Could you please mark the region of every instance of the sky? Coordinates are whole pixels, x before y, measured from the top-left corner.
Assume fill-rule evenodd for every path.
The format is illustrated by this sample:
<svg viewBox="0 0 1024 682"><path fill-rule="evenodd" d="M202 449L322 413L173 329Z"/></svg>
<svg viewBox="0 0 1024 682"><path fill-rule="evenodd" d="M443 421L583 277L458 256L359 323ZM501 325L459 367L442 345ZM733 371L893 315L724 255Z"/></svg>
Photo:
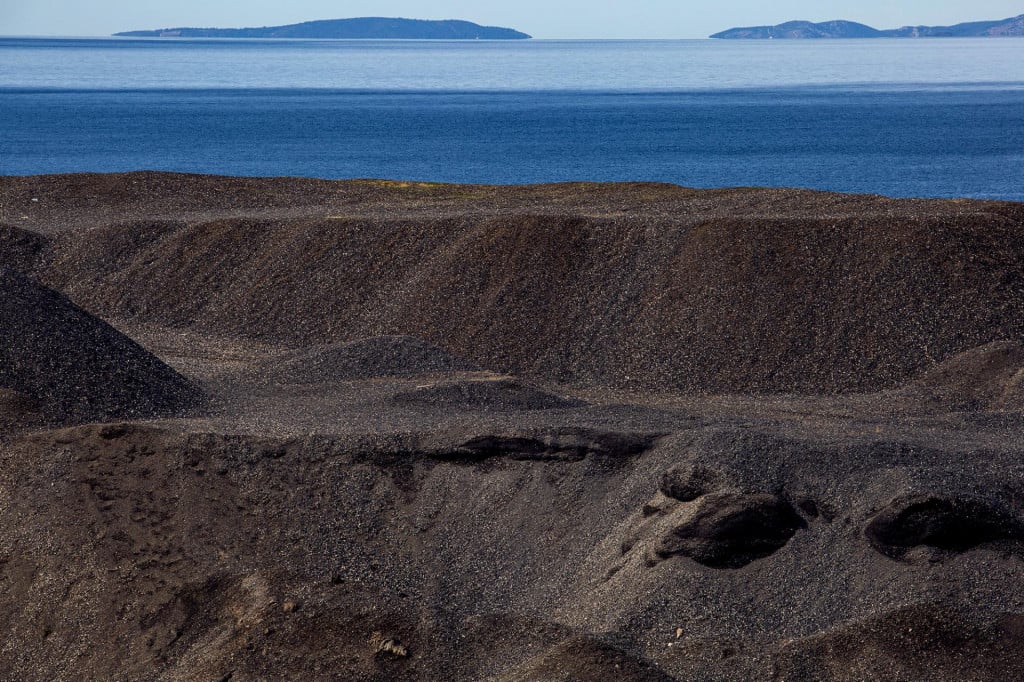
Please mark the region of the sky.
<svg viewBox="0 0 1024 682"><path fill-rule="evenodd" d="M774 24L797 18L815 21L846 19L885 29L913 24L942 25L975 20L1000 19L1024 13L1024 0L861 0L857 2L831 0L714 0L700 3L671 0L438 0L428 3L412 0L247 0L243 1L201 0L0 0L0 35L100 36L126 30L188 26L227 27L280 25L311 20L366 16L384 16L426 19L463 19L482 24L512 27L540 38L700 38L732 26Z"/></svg>

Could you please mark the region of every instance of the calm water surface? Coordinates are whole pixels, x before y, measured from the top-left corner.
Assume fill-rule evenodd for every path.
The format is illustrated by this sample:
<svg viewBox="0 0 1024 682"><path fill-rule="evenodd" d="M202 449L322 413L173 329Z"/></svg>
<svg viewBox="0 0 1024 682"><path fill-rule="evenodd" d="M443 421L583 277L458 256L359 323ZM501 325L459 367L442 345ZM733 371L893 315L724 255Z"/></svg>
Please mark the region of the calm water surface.
<svg viewBox="0 0 1024 682"><path fill-rule="evenodd" d="M322 177L381 177L460 182L518 183L567 180L659 180L694 186L770 185L881 193L898 196L972 196L1024 200L1024 40L706 41L525 41L521 42L113 40L89 39L0 39L0 174L156 169L248 175L296 175Z"/></svg>

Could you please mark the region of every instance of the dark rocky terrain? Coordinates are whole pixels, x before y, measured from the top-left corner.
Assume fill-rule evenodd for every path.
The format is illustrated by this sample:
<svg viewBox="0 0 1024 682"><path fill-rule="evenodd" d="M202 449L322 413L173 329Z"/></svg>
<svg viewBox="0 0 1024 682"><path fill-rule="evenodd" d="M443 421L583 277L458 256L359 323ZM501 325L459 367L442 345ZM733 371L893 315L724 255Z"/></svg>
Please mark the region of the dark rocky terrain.
<svg viewBox="0 0 1024 682"><path fill-rule="evenodd" d="M710 38L723 39L828 39L958 37L1024 37L1024 14L1017 16L1000 20L968 22L949 26L906 26L895 29L876 29L860 23L839 20L816 23L805 21L792 21L773 26L757 26L733 28L711 35Z"/></svg>
<svg viewBox="0 0 1024 682"><path fill-rule="evenodd" d="M0 177L0 314L0 679L30 680L696 680L1009 680L1024 676L1024 205L1001 202L914 200L769 189L696 190L649 184L500 187L139 174Z"/></svg>
<svg viewBox="0 0 1024 682"><path fill-rule="evenodd" d="M311 21L281 26L244 28L205 28L187 27L125 31L113 35L124 37L151 37L281 39L439 39L445 40L472 39L500 40L505 39L530 39L529 35L509 28L486 26L459 20L422 20L399 18L371 17L352 18Z"/></svg>
<svg viewBox="0 0 1024 682"><path fill-rule="evenodd" d="M101 320L76 307L64 297L15 270L0 267L0 387L23 395L39 405L40 415L59 422L107 420L121 418L141 418L173 414L202 403L200 390L128 338Z"/></svg>

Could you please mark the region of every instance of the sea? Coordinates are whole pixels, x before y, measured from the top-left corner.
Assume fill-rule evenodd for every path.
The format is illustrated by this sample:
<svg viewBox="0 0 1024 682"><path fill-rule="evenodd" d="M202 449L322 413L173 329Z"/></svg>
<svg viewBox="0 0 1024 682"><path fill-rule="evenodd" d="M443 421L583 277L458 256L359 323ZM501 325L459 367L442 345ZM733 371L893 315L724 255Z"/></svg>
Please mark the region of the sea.
<svg viewBox="0 0 1024 682"><path fill-rule="evenodd" d="M973 197L1024 201L1024 39L971 39L772 41L679 40L675 41L315 41L172 39L0 38L0 175L155 170L241 175L395 179L440 182L517 184L562 181L659 181L694 187L781 186L908 197Z"/></svg>

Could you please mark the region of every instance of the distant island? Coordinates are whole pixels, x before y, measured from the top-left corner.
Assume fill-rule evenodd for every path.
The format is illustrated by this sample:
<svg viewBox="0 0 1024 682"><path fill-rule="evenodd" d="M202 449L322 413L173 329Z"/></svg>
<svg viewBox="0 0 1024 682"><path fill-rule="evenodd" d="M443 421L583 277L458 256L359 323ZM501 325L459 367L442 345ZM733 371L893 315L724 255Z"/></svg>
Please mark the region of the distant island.
<svg viewBox="0 0 1024 682"><path fill-rule="evenodd" d="M281 26L253 28L192 28L186 27L128 31L113 34L119 37L204 38L325 39L438 39L442 40L475 39L499 40L516 39L530 39L530 35L509 28L481 26L471 22L458 20L440 20L436 21L395 18L369 17L313 21Z"/></svg>
<svg viewBox="0 0 1024 682"><path fill-rule="evenodd" d="M1024 14L1003 20L971 22L948 26L906 26L901 28L881 30L855 22L839 20L817 23L802 21L792 21L777 25L733 28L711 35L714 39L848 39L873 38L978 37L1024 37Z"/></svg>

